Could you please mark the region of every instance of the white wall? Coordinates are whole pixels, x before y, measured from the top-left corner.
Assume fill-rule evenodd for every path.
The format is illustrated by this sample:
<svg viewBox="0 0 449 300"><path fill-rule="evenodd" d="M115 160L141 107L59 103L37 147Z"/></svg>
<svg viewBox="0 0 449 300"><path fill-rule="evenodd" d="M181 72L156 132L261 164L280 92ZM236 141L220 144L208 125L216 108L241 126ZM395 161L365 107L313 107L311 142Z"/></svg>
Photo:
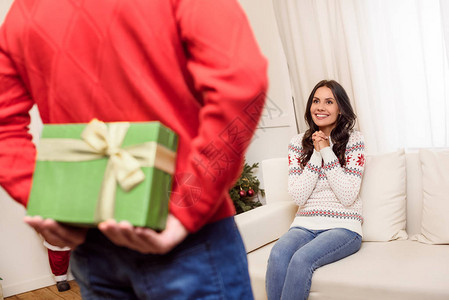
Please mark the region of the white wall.
<svg viewBox="0 0 449 300"><path fill-rule="evenodd" d="M49 266L46 248L43 246L41 238L27 225L22 221L25 214L25 209L20 205L9 197L4 190L0 188L0 263L0 276L3 280L0 282L3 288L3 296L6 297L38 288L54 284L55 282ZM41 122L37 111L35 108L31 111L32 123L30 127L32 135L37 137L41 129ZM2 22L13 0L0 0L0 23Z"/></svg>
<svg viewBox="0 0 449 300"><path fill-rule="evenodd" d="M274 16L271 0L239 0L248 16L262 50L269 61L269 71L270 87L268 93L267 105L255 136L246 157L249 163L259 162L263 159L287 155L287 146L290 139L296 132L296 127L286 61L282 49ZM46 251L39 236L22 221L25 211L23 207L11 199L4 191L0 188L0 274L3 291L5 297L53 284L54 282L48 263ZM36 141L42 126L37 110L33 109L31 113L32 118L31 131ZM0 24L7 11L13 0L0 0ZM263 187L263 179L259 171L258 175Z"/></svg>
<svg viewBox="0 0 449 300"><path fill-rule="evenodd" d="M267 103L259 127L247 153L246 158L249 163L260 162L264 159L278 157L286 157L288 144L290 140L297 132L290 82L286 60L282 47L274 14L272 0L239 0L248 17L262 51L269 61L269 87ZM264 188L263 179L260 168L256 174L261 182L261 187Z"/></svg>

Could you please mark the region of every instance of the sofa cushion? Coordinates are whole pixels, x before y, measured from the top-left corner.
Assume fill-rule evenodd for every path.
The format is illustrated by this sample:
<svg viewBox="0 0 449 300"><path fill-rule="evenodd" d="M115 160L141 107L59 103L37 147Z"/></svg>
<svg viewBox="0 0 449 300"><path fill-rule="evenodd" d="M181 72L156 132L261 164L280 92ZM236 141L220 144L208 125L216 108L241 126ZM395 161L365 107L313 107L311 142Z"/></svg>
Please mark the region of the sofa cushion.
<svg viewBox="0 0 449 300"><path fill-rule="evenodd" d="M364 221L362 226L363 234L363 241L387 241L399 239L407 239L407 234L405 230L406 222L406 179L405 158L404 149L396 152L374 155L367 155L364 173L360 192L360 196L362 200Z"/></svg>
<svg viewBox="0 0 449 300"><path fill-rule="evenodd" d="M449 245L431 246L408 240L387 242L363 242L360 250L355 254L336 262L317 269L313 276L309 300L331 299L338 300L362 299L367 300L381 299L394 300L449 299L449 290L447 286L449 275ZM265 275L268 257L274 242L248 254L248 260L252 286L256 300L266 299L265 286Z"/></svg>
<svg viewBox="0 0 449 300"><path fill-rule="evenodd" d="M406 230L409 237L421 232L422 204L422 178L421 163L419 159L419 152L414 150L406 152L407 192L407 215Z"/></svg>
<svg viewBox="0 0 449 300"><path fill-rule="evenodd" d="M449 244L449 219L448 215L449 209L449 150L441 151L424 149L420 149L419 153L422 169L423 199L423 205L421 225L421 233L411 238L421 242L431 244Z"/></svg>

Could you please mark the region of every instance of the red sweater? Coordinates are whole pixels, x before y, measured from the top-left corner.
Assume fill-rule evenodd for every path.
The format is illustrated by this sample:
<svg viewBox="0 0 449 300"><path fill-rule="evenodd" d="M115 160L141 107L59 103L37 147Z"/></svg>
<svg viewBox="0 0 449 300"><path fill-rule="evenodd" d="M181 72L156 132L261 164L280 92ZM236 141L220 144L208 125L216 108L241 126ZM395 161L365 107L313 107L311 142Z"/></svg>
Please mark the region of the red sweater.
<svg viewBox="0 0 449 300"><path fill-rule="evenodd" d="M262 110L267 83L266 74L267 64L256 43L246 17L235 0L155 0L35 1L15 0L0 31L0 184L15 199L26 206L31 184L36 152L27 128L30 122L29 109L37 103L43 124L68 123L87 123L94 117L106 122L123 121L160 121L179 135L179 143L175 179L170 201L170 211L193 233L205 224L233 215L235 210L227 192L240 173L244 153L254 132Z"/></svg>

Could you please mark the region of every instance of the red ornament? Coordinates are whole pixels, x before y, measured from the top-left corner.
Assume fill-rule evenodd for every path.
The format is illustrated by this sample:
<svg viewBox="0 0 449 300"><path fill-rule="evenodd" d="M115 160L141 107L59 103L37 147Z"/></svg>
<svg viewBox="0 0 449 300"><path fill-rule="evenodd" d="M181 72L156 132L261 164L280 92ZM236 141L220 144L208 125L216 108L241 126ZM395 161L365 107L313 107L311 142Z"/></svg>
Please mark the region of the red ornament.
<svg viewBox="0 0 449 300"><path fill-rule="evenodd" d="M253 189L249 189L247 192L247 195L250 197L254 196L255 193Z"/></svg>
<svg viewBox="0 0 449 300"><path fill-rule="evenodd" d="M246 195L246 191L244 190L240 190L239 193L240 198L241 197L245 197Z"/></svg>

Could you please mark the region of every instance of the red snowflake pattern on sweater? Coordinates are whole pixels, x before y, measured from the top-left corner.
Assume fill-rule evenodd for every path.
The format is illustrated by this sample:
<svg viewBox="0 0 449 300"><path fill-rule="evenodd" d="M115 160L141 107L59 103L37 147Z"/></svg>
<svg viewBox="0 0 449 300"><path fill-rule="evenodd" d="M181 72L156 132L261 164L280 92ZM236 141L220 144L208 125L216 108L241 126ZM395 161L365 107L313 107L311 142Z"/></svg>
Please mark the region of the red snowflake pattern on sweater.
<svg viewBox="0 0 449 300"><path fill-rule="evenodd" d="M346 164L349 164L352 158L351 154L350 156L349 154L346 158Z"/></svg>
<svg viewBox="0 0 449 300"><path fill-rule="evenodd" d="M357 164L362 167L364 166L365 160L365 156L362 154L358 154Z"/></svg>

